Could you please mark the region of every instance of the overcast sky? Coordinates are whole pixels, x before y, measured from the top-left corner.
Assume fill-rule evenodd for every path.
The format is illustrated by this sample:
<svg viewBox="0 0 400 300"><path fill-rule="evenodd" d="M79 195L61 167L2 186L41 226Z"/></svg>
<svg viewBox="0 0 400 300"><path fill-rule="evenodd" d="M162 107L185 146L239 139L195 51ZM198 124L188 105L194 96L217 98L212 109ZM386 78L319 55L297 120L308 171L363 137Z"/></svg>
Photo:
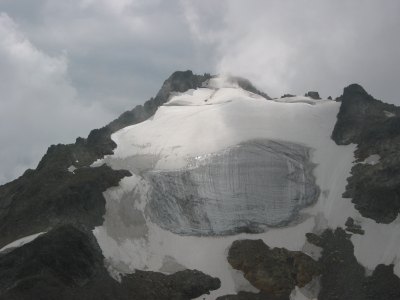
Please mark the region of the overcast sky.
<svg viewBox="0 0 400 300"><path fill-rule="evenodd" d="M302 94L309 90L318 90L323 97L340 95L344 86L354 82L360 83L375 97L393 103L400 104L398 93L400 81L400 0L374 0L296 0L290 1L274 0L194 0L190 1L154 0L0 0L0 184L15 178L29 167L34 168L50 144L73 142L77 136L86 136L91 129L103 126L122 112L144 102L156 93L163 82L173 71L191 69L197 73L227 73L247 77L268 94L276 97L286 93Z"/></svg>

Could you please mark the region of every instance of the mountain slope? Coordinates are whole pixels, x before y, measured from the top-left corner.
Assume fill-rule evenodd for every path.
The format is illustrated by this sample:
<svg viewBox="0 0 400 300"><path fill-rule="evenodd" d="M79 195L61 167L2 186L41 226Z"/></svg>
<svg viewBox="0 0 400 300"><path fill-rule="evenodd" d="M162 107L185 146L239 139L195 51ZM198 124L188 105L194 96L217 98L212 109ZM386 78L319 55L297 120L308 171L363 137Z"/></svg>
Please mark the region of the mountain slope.
<svg viewBox="0 0 400 300"><path fill-rule="evenodd" d="M396 286L400 272L400 243L398 211L398 131L399 109L374 99L358 85L347 86L339 101L292 96L274 100L242 78L196 75L187 71L172 74L155 97L121 116L101 129L93 130L86 139L78 138L75 144L51 146L35 170L29 170L19 179L0 187L0 264L7 266L0 275L0 299L24 297L49 289L48 300L53 293L83 299L99 297L121 299L128 297L140 299L189 299L216 290L203 299L288 299L289 295L293 299L343 299L350 296L373 299L380 295L387 299L398 299ZM271 257L262 258L261 244L250 254L241 248L232 253L244 259L258 257L264 264L254 263L238 268L234 258L227 259L228 250L241 239L257 240L273 250ZM16 249L1 249L9 243L40 232L45 232L35 240ZM64 255L56 246L68 241L81 244ZM307 261L308 273L301 273L294 257ZM66 275L69 269L58 266L59 261L66 265L77 263L76 272ZM305 278L278 280L280 276L290 276L295 270ZM278 284L272 289L267 282L290 282L283 292ZM43 260L39 251L46 251L55 259ZM252 275L251 285L237 268ZM39 270L44 276L30 280L31 276ZM347 289L347 282L354 282L354 287ZM350 264L335 264L336 259ZM321 279L309 274L321 273ZM54 243L54 247L46 248L49 243ZM40 262L31 267L30 262Z"/></svg>

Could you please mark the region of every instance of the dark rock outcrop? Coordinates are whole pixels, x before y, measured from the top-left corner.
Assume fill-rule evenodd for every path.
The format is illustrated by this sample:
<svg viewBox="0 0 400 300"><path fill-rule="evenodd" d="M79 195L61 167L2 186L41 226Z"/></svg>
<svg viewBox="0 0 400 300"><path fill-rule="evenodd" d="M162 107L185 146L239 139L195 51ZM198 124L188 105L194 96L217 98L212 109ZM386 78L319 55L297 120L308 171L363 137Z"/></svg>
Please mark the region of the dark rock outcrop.
<svg viewBox="0 0 400 300"><path fill-rule="evenodd" d="M286 300L289 298L287 297L277 297L279 298L260 292L262 293L255 294L257 293L245 292L239 292L238 294L234 295L225 295L217 298L216 300Z"/></svg>
<svg viewBox="0 0 400 300"><path fill-rule="evenodd" d="M27 172L17 180L5 185L0 188L0 247L22 237L44 231L61 224L79 224L89 229L102 224L105 211L105 200L102 193L109 187L118 185L119 180L126 176L130 176L130 172L121 170L116 171L105 165L95 168L80 168L71 173L66 169L52 168L48 164L45 169L36 171Z"/></svg>
<svg viewBox="0 0 400 300"><path fill-rule="evenodd" d="M231 76L229 79L231 82L235 83L240 87L243 89L253 93L261 96L268 100L269 100L273 99L265 93L259 90L248 80L244 78L240 77Z"/></svg>
<svg viewBox="0 0 400 300"><path fill-rule="evenodd" d="M319 100L321 99L318 92L314 91L310 91L306 93L305 96L308 97L309 97L315 100Z"/></svg>
<svg viewBox="0 0 400 300"><path fill-rule="evenodd" d="M295 97L295 95L289 94L285 94L280 97L283 98Z"/></svg>
<svg viewBox="0 0 400 300"><path fill-rule="evenodd" d="M400 132L400 128L396 126L397 121L392 121L398 119L400 115L400 108L391 104L387 104L375 99L370 95L358 84L352 84L345 88L343 94L340 98L342 102L340 108L332 135L332 139L339 145L347 145L351 143L355 143L361 145L372 142L371 140L391 138L398 136ZM388 117L388 113L393 114L392 117ZM362 152L359 154L364 156L367 154ZM371 151L375 151L380 148L376 148Z"/></svg>
<svg viewBox="0 0 400 300"><path fill-rule="evenodd" d="M301 252L295 251L290 251L283 248L270 248L261 240L237 240L230 246L228 257L228 261L234 269L240 270L244 273L244 277L254 286L261 291L261 294L265 296L263 299L289 299L289 295L296 285L302 287L311 281L313 277L319 274L319 265L312 258Z"/></svg>
<svg viewBox="0 0 400 300"><path fill-rule="evenodd" d="M373 274L365 280L364 286L365 288L365 299L370 300L389 300L400 299L400 279L393 272L394 265L378 265L373 272Z"/></svg>
<svg viewBox="0 0 400 300"><path fill-rule="evenodd" d="M346 229L346 231L356 234L358 234L363 235L365 232L360 225L356 224L353 218L349 217L345 223Z"/></svg>
<svg viewBox="0 0 400 300"><path fill-rule="evenodd" d="M195 270L186 270L170 275L165 275L160 273L140 271L123 277L120 282L111 278L104 266L101 251L92 234L84 230L80 230L70 225L65 225L55 229L31 242L6 254L0 256L0 300L10 300L39 299L44 300L57 299L61 300L76 299L126 300L131 299L190 299L198 297L220 287L220 281Z"/></svg>
<svg viewBox="0 0 400 300"><path fill-rule="evenodd" d="M380 155L379 163L373 164L356 164L352 169L344 197L351 198L357 210L364 216L372 219L380 223L390 223L397 217L400 211L400 157L397 153L400 153L400 108L393 105L384 103L373 98L360 86L355 83L345 88L340 100L342 101L335 126L331 137L339 146L354 143L358 145L355 155L358 163L373 155Z"/></svg>
<svg viewBox="0 0 400 300"><path fill-rule="evenodd" d="M329 229L324 231L321 236L314 234L308 233L307 238L309 242L323 248L321 257L319 260L322 270L321 279L321 289L318 296L319 300L347 299L358 300L372 299L389 300L400 299L400 280L393 272L393 265L378 265L371 276L366 277L365 270L358 262L354 254L354 248L349 235L342 228L338 228L334 231Z"/></svg>
<svg viewBox="0 0 400 300"><path fill-rule="evenodd" d="M319 300L332 299L363 299L362 286L365 274L365 270L357 261L354 255L354 248L347 233L343 229L339 228L334 231L327 230L319 237L313 234L307 234L307 238L309 242L323 248L322 255L319 261L322 267L321 286L321 290L318 296Z"/></svg>

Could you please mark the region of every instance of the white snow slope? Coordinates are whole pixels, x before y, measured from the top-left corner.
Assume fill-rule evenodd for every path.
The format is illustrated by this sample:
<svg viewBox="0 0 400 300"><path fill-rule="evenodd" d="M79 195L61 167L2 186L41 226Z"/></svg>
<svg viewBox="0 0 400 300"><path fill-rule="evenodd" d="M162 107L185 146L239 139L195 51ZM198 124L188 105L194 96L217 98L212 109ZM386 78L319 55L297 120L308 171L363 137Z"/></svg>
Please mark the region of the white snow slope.
<svg viewBox="0 0 400 300"><path fill-rule="evenodd" d="M359 215L349 199L341 199L354 158L355 145L339 146L330 139L340 104L330 100L314 100L304 97L294 97L271 101L246 91L230 83L222 77L211 80L207 87L175 95L147 121L124 128L111 136L117 145L113 155L106 157L94 165L105 163L116 169L128 169L135 175L123 179L118 187L111 188L104 193L107 201L104 225L95 228L94 233L107 260L109 270L116 278L120 274L133 272L137 269L170 273L186 268L199 270L221 279L222 288L198 299L214 299L220 295L231 294L241 290L255 291L238 271L232 269L225 258L232 241L239 239L261 239L271 247L284 247L290 250L302 250L314 257L318 256L318 250L306 243L305 232L319 232L326 228L342 227L350 215L366 229L365 236L355 235L352 239L355 245L356 256L363 265L370 269L380 263L396 263L395 271L399 274L398 258L400 254L399 220L389 225L380 225ZM267 229L263 234L242 234L215 237L207 236L184 236L167 231L152 223L146 211L149 193L149 182L140 174L149 170L177 170L187 167L193 159L214 153L253 139L264 139L285 141L302 145L312 148L311 161L316 164L314 175L321 192L317 203L301 211L297 221L285 227ZM304 294L297 287L292 294L292 299L310 299L316 295Z"/></svg>

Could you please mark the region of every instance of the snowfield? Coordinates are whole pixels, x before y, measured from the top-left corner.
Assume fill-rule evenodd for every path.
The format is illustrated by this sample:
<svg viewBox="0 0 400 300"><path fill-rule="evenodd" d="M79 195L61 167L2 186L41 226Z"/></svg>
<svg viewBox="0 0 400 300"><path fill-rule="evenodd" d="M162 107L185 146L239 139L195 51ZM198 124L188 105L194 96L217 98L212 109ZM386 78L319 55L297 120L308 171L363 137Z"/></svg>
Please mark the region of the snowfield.
<svg viewBox="0 0 400 300"><path fill-rule="evenodd" d="M128 169L134 176L124 178L118 187L109 188L104 194L107 201L106 206L105 223L93 231L107 261L109 271L116 278L121 274L133 272L137 269L172 273L185 268L200 270L207 274L220 278L222 285L220 289L198 299L214 299L220 295L231 294L241 290L255 291L239 272L232 269L226 259L228 249L233 241L239 239L261 239L271 247L284 247L290 250L301 250L316 258L320 252L305 241L306 232L320 232L326 228L342 227L350 215L365 228L365 236L353 235L352 240L355 246L355 253L360 263L370 269L380 263L396 263L395 272L399 276L400 240L400 220L388 225L380 225L359 215L350 200L342 197L354 158L355 145L339 146L330 139L340 104L330 100L316 100L306 97L294 97L275 100L269 100L233 85L223 78L212 79L206 87L175 95L147 121L124 128L111 136L117 145L113 154L94 164L106 163L115 169ZM158 226L150 216L149 205L152 187L145 174L150 171L171 172L190 169L194 161L246 142L261 139L294 143L311 149L309 159L314 164L313 175L320 192L316 203L298 212L297 216L286 226L278 228L266 228L265 232L254 234L243 233L223 236L198 236L177 234ZM296 288L291 299L311 299L316 296Z"/></svg>

